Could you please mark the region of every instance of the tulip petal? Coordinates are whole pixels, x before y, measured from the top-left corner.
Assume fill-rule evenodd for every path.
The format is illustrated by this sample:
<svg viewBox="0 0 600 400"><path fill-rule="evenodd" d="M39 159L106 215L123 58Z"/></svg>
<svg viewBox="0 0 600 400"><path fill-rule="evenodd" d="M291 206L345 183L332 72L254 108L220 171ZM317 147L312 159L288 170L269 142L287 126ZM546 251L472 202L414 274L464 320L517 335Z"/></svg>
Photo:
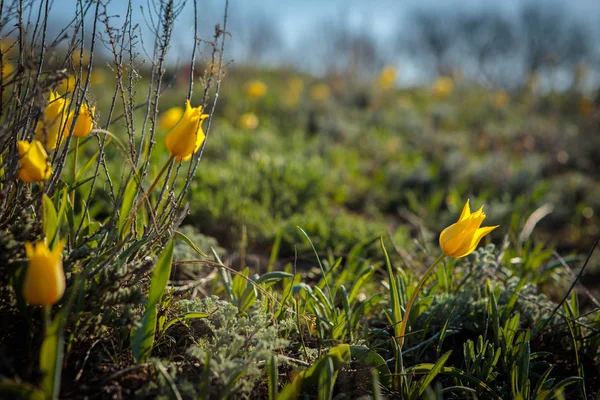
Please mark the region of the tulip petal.
<svg viewBox="0 0 600 400"><path fill-rule="evenodd" d="M464 220L451 225L442 231L439 238L439 242L442 249L445 254L452 255L456 250L462 243L464 239L464 231L468 228L470 221L468 220Z"/></svg>
<svg viewBox="0 0 600 400"><path fill-rule="evenodd" d="M476 231L471 241L471 245L467 251L464 255L465 256L473 252L477 247L482 238L489 233L498 227L500 225L495 225L497 226L492 226L480 228Z"/></svg>
<svg viewBox="0 0 600 400"><path fill-rule="evenodd" d="M442 231L439 238L440 245L444 254L458 258L463 257L471 253L475 248L483 236L496 227L479 228L486 216L483 212L483 206L474 213L470 213L469 201L467 201L460 216L459 220Z"/></svg>
<svg viewBox="0 0 600 400"><path fill-rule="evenodd" d="M463 208L462 212L460 216L459 221L463 221L470 216L471 213L470 212L469 200L467 200Z"/></svg>
<svg viewBox="0 0 600 400"><path fill-rule="evenodd" d="M483 218L485 218L485 214L483 212L483 206L481 206L477 211L471 214L471 215L473 218L477 218L481 216L483 216Z"/></svg>
<svg viewBox="0 0 600 400"><path fill-rule="evenodd" d="M31 258L34 256L35 252L35 248L33 243L29 242L25 242L25 246L26 256L27 258Z"/></svg>

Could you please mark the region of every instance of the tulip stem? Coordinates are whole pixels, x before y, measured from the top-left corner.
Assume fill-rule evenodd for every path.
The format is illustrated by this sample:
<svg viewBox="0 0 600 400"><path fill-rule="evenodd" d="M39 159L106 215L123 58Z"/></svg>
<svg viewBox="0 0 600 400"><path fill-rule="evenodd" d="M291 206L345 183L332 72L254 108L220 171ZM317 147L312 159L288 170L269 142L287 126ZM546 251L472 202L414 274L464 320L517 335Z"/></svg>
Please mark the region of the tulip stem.
<svg viewBox="0 0 600 400"><path fill-rule="evenodd" d="M141 208L143 204L147 201L151 193L157 185L159 181L162 177L170 164L176 156L172 155L163 166L151 185L144 195L142 199L138 203L134 211L131 213L123 230L123 235L125 235L132 223L137 213Z"/></svg>
<svg viewBox="0 0 600 400"><path fill-rule="evenodd" d="M45 305L46 306L42 306L42 310L44 327L44 336L47 336L47 333L50 328L51 322L51 306Z"/></svg>
<svg viewBox="0 0 600 400"><path fill-rule="evenodd" d="M74 159L72 178L73 178L73 184L77 183L76 182L77 169L78 159L79 137L75 137ZM75 209L75 189L74 188L70 195L73 209Z"/></svg>
<svg viewBox="0 0 600 400"><path fill-rule="evenodd" d="M446 256L443 252L433 264L429 267L421 278L417 285L413 291L411 296L407 304L400 327L398 341L398 345L401 351L404 343L405 333L410 315L411 310L417 295L426 280L430 274L434 271L435 267L443 261Z"/></svg>

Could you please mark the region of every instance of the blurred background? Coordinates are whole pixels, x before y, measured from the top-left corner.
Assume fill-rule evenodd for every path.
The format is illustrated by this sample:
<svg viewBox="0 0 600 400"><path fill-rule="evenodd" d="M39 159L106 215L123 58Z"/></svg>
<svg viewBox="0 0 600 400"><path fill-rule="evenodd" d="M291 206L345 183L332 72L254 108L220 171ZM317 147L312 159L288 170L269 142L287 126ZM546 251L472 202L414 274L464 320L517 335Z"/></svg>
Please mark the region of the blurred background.
<svg viewBox="0 0 600 400"><path fill-rule="evenodd" d="M575 84L592 91L600 82L600 46L597 39L600 35L600 3L592 0L556 1L508 0L500 2L485 0L451 1L446 2L409 0L400 2L383 0L366 7L364 2L351 0L306 1L248 0L232 0L230 4L227 29L231 34L226 57L239 65L291 67L317 75L339 73L367 80L388 64L397 68L396 82L402 86L420 85L440 75L454 75L488 84L514 88L528 83L532 75L539 79L540 88L565 90ZM194 20L193 2L175 2L182 5L181 15L174 31L170 62L184 64L193 44ZM207 39L212 36L216 23L222 23L224 0L207 0L198 3L198 31L200 37ZM133 1L134 21L138 22L142 40L152 34L147 18L153 6L151 2ZM52 20L56 22L56 29L61 29L75 13L71 0L58 0L51 10ZM114 22L127 15L127 2L110 2L106 8Z"/></svg>

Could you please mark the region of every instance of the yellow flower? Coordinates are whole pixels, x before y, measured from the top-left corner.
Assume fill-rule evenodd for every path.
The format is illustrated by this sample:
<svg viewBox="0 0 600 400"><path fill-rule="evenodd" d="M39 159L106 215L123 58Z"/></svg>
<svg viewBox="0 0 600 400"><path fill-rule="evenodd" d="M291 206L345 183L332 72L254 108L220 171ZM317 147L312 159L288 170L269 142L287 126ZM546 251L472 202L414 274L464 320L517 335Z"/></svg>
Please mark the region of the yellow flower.
<svg viewBox="0 0 600 400"><path fill-rule="evenodd" d="M289 79L287 83L288 90L297 93L301 93L304 89L304 83L302 79L300 77L294 76Z"/></svg>
<svg viewBox="0 0 600 400"><path fill-rule="evenodd" d="M435 82L432 89L433 93L436 98L441 99L448 97L452 92L454 88L454 84L453 80L449 77L445 76L440 76Z"/></svg>
<svg viewBox="0 0 600 400"><path fill-rule="evenodd" d="M594 102L592 99L587 98L583 97L578 104L579 112L582 116L587 116L585 117L592 115L594 112L595 107Z"/></svg>
<svg viewBox="0 0 600 400"><path fill-rule="evenodd" d="M241 115L239 120L239 124L241 128L248 130L253 130L257 128L259 123L259 119L258 118L255 114L251 112L248 112Z"/></svg>
<svg viewBox="0 0 600 400"><path fill-rule="evenodd" d="M88 52L86 50L80 51L80 49L75 49L72 56L72 59L76 66L78 67L82 65L86 67L88 66L90 60L90 56Z"/></svg>
<svg viewBox="0 0 600 400"><path fill-rule="evenodd" d="M327 99L330 95L330 90L329 85L328 85L324 83L320 83L315 85L314 85L310 88L310 92L309 94L311 98L312 99L318 101L322 101Z"/></svg>
<svg viewBox="0 0 600 400"><path fill-rule="evenodd" d="M249 98L254 99L258 99L264 97L266 94L268 89L266 84L261 81L257 80L251 80L246 85L246 94Z"/></svg>
<svg viewBox="0 0 600 400"><path fill-rule="evenodd" d="M77 82L75 77L70 75L69 75L59 81L58 84L57 90L60 92L65 93L74 91Z"/></svg>
<svg viewBox="0 0 600 400"><path fill-rule="evenodd" d="M48 156L44 148L40 142L36 140L30 143L24 140L19 140L17 143L21 166L19 172L19 179L29 183L34 182L39 182L50 178L52 171L51 165L48 161Z"/></svg>
<svg viewBox="0 0 600 400"><path fill-rule="evenodd" d="M299 77L294 76L289 79L287 83L287 87L283 97L284 102L287 106L292 107L296 106L298 103L304 90L304 84L303 80Z"/></svg>
<svg viewBox="0 0 600 400"><path fill-rule="evenodd" d="M493 99L493 104L495 108L500 109L504 109L509 103L509 96L506 91L502 90L495 92Z"/></svg>
<svg viewBox="0 0 600 400"><path fill-rule="evenodd" d="M96 86L100 85L104 83L106 79L106 75L104 71L102 69L94 68L90 76L89 81L91 85L95 85Z"/></svg>
<svg viewBox="0 0 600 400"><path fill-rule="evenodd" d="M170 130L180 121L184 114L183 108L179 107L172 107L165 112L161 114L159 120L159 124L162 129L166 131Z"/></svg>
<svg viewBox="0 0 600 400"><path fill-rule="evenodd" d="M63 295L65 288L65 277L62 264L61 253L64 246L64 241L62 241L51 251L42 240L34 244L29 242L25 242L26 255L28 259L28 266L23 286L22 293L24 298L29 304L34 305L49 306L55 304Z"/></svg>
<svg viewBox="0 0 600 400"><path fill-rule="evenodd" d="M381 71L377 77L377 85L382 89L390 89L395 85L397 76L397 72L395 67L391 66L387 66Z"/></svg>
<svg viewBox="0 0 600 400"><path fill-rule="evenodd" d="M444 229L440 235L439 240L440 245L444 254L457 258L465 257L474 251L482 238L493 230L499 226L479 227L486 216L483 212L483 206L477 211L473 213L470 212L469 201L467 200L460 217L457 222Z"/></svg>
<svg viewBox="0 0 600 400"><path fill-rule="evenodd" d="M86 137L90 133L93 128L93 118L95 110L95 106L90 109L85 103L81 103L79 114L78 116L73 129L73 135L76 137ZM70 122L74 117L74 111L70 115ZM67 124L70 128L71 123Z"/></svg>
<svg viewBox="0 0 600 400"><path fill-rule="evenodd" d="M63 136L66 126L65 120L69 117L66 115L67 102L64 98L60 98L58 94L54 92L50 92L49 103L44 112L41 119L38 123L36 129L35 138L43 143L47 149L52 150L56 148L59 143L63 141Z"/></svg>
<svg viewBox="0 0 600 400"><path fill-rule="evenodd" d="M188 99L187 101L184 114L180 121L173 128L167 136L165 142L170 155L179 161L184 161L189 160L196 151L198 151L205 137L202 127L202 123L204 119L208 118L208 114L202 114L202 106L192 107Z"/></svg>
<svg viewBox="0 0 600 400"><path fill-rule="evenodd" d="M14 69L14 68L10 63L6 62L4 62L1 67L2 67L2 77L5 78L6 78L13 73Z"/></svg>

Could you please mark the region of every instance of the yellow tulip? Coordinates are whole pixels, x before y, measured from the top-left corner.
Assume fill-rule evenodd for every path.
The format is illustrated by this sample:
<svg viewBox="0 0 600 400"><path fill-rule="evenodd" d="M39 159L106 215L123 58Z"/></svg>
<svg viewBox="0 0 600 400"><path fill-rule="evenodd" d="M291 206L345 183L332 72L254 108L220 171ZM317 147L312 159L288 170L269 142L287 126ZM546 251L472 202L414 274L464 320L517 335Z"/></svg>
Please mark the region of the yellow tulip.
<svg viewBox="0 0 600 400"><path fill-rule="evenodd" d="M104 71L102 69L94 68L89 78L89 81L91 85L96 86L100 85L104 83L106 79L106 75Z"/></svg>
<svg viewBox="0 0 600 400"><path fill-rule="evenodd" d="M63 93L71 92L74 91L77 83L76 77L69 75L64 78L58 82L57 90Z"/></svg>
<svg viewBox="0 0 600 400"><path fill-rule="evenodd" d="M435 81L432 89L433 93L436 98L441 99L448 97L452 92L454 88L454 83L452 78L445 76L441 76Z"/></svg>
<svg viewBox="0 0 600 400"><path fill-rule="evenodd" d="M480 227L486 216L483 212L483 206L477 211L473 213L470 212L469 201L467 201L460 216L459 220L442 231L439 238L440 245L444 254L457 258L465 257L474 251L482 238L493 230L499 226Z"/></svg>
<svg viewBox="0 0 600 400"><path fill-rule="evenodd" d="M85 50L84 49L81 53L79 49L77 49L73 52L72 59L73 61L77 67L81 66L82 65L87 67L89 63L90 59L90 57L89 53Z"/></svg>
<svg viewBox="0 0 600 400"><path fill-rule="evenodd" d="M246 94L249 98L254 99L258 99L264 97L266 94L268 89L266 84L261 81L257 80L251 80L246 85Z"/></svg>
<svg viewBox="0 0 600 400"><path fill-rule="evenodd" d="M61 242L51 251L42 240L34 244L26 241L25 245L26 254L28 261L28 266L23 286L22 293L24 298L29 304L34 305L49 306L55 304L63 296L65 288L65 277L62 264L61 253L65 242Z"/></svg>
<svg viewBox="0 0 600 400"><path fill-rule="evenodd" d="M381 71L377 77L377 85L382 89L390 89L395 85L397 76L397 72L395 67L391 66L387 66Z"/></svg>
<svg viewBox="0 0 600 400"><path fill-rule="evenodd" d="M299 77L294 76L289 79L287 83L287 89L290 91L297 93L301 93L304 89L304 84L303 80Z"/></svg>
<svg viewBox="0 0 600 400"><path fill-rule="evenodd" d="M87 137L93 128L93 118L95 110L95 107L89 108L86 103L82 103L80 107L79 114L75 123L73 130L73 135L76 137ZM71 119L74 118L74 112L71 112Z"/></svg>
<svg viewBox="0 0 600 400"><path fill-rule="evenodd" d="M34 182L38 182L46 180L50 178L52 171L51 165L48 161L48 156L44 148L40 142L36 140L30 143L24 140L19 140L17 144L21 167L19 171L19 179L29 183Z"/></svg>
<svg viewBox="0 0 600 400"><path fill-rule="evenodd" d="M59 143L63 141L63 136L66 126L65 120L69 117L66 115L67 101L54 92L50 92L49 103L44 111L41 119L38 123L36 129L35 138L43 143L46 149L52 150L56 148Z"/></svg>
<svg viewBox="0 0 600 400"><path fill-rule="evenodd" d="M302 79L298 77L293 77L288 80L286 90L283 96L283 100L287 106L292 107L296 106L298 103L304 90L304 83Z"/></svg>
<svg viewBox="0 0 600 400"><path fill-rule="evenodd" d="M310 88L310 92L309 94L311 98L312 99L318 101L323 101L327 99L330 95L330 86L324 83L318 83Z"/></svg>
<svg viewBox="0 0 600 400"><path fill-rule="evenodd" d="M502 90L495 92L493 99L493 104L495 108L500 109L504 109L508 105L510 100L509 96L507 92L503 90Z"/></svg>
<svg viewBox="0 0 600 400"><path fill-rule="evenodd" d="M253 130L257 128L259 123L259 119L258 118L255 114L251 112L248 112L241 115L239 120L239 124L241 128L248 130Z"/></svg>
<svg viewBox="0 0 600 400"><path fill-rule="evenodd" d="M159 125L163 130L167 131L171 129L180 121L184 114L183 108L179 107L173 107L166 111L167 112L162 113L159 119Z"/></svg>
<svg viewBox="0 0 600 400"><path fill-rule="evenodd" d="M202 114L202 106L192 107L187 99L184 113L182 118L173 128L167 136L165 142L170 155L179 161L184 161L189 160L196 151L198 151L205 137L202 127L202 123L204 119L208 118L208 114Z"/></svg>
<svg viewBox="0 0 600 400"><path fill-rule="evenodd" d="M4 62L1 66L2 70L2 78L6 78L11 75L14 71L14 67L9 63L8 62Z"/></svg>

